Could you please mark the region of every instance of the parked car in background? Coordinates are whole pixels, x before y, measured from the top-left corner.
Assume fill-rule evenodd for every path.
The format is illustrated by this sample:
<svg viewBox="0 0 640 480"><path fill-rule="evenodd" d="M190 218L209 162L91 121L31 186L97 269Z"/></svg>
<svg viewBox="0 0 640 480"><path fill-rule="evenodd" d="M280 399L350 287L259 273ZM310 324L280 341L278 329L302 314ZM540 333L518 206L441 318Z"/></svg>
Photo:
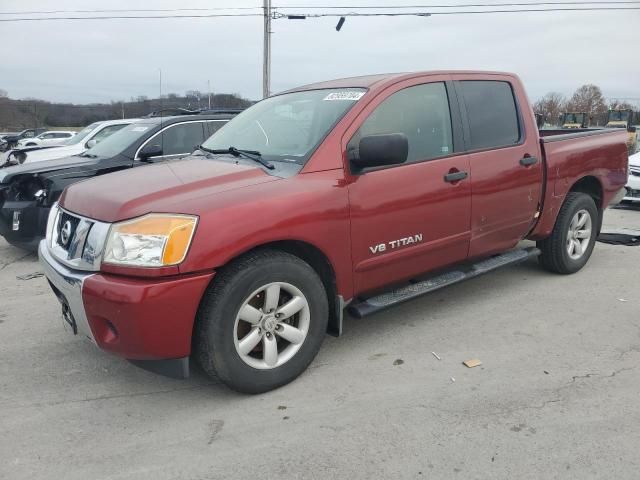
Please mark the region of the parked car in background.
<svg viewBox="0 0 640 480"><path fill-rule="evenodd" d="M629 173L625 196L623 200L626 202L634 202L632 203L640 202L640 150L629 157Z"/></svg>
<svg viewBox="0 0 640 480"><path fill-rule="evenodd" d="M192 157L117 173L70 185L50 213L46 239L39 246L41 265L72 331L88 337L101 348L151 370L174 376L188 375L191 356L208 374L241 392L259 393L285 385L303 372L316 356L327 331L339 336L345 304L354 316L365 316L432 291L537 256L544 269L565 275L579 271L590 259L606 206L621 199L627 177L627 131L614 129L577 132L539 130L521 81L515 75L489 72L420 72L351 78L309 85L267 98L244 111L207 140ZM522 239L536 240L537 247L516 248Z"/></svg>
<svg viewBox="0 0 640 480"><path fill-rule="evenodd" d="M179 158L190 154L234 115L233 113L219 114L144 118L126 126L81 154L52 160L27 163L0 170L0 234L10 243L21 248L35 250L39 241L45 234L46 219L51 206L58 198L66 186L85 179L116 171Z"/></svg>
<svg viewBox="0 0 640 480"><path fill-rule="evenodd" d="M47 130L46 128L36 128L32 129L26 129L16 134L9 134L4 136L0 142L0 150L5 151L16 146L20 140L25 139L33 138Z"/></svg>
<svg viewBox="0 0 640 480"><path fill-rule="evenodd" d="M77 133L73 131L50 130L32 138L25 138L18 141L17 147L19 148L23 147L42 146L56 146L64 144Z"/></svg>
<svg viewBox="0 0 640 480"><path fill-rule="evenodd" d="M130 124L139 120L137 119L119 119L121 120L100 121L91 124L66 141L63 145L57 146L44 146L26 147L12 150L5 158L5 162L0 168L18 164L36 162L61 158L76 155L90 148L117 131Z"/></svg>

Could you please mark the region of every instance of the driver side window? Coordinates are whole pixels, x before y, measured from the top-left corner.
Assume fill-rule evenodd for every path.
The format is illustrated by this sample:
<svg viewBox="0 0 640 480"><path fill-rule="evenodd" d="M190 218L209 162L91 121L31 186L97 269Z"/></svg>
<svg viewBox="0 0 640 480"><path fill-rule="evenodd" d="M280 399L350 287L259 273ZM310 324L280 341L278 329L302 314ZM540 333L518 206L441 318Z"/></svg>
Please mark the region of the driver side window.
<svg viewBox="0 0 640 480"><path fill-rule="evenodd" d="M418 162L448 155L453 152L452 128L447 91L444 82L437 82L414 86L398 91L386 99L372 112L349 142L347 149L350 152L356 152L361 138L365 136L385 134L402 133L407 136L409 149L406 163Z"/></svg>

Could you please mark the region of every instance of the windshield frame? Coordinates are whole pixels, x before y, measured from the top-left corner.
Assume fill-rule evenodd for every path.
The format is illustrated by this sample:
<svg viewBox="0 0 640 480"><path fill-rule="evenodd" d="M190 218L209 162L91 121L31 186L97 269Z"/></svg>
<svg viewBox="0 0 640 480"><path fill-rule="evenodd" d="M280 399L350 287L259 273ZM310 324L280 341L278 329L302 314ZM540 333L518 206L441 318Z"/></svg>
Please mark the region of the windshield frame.
<svg viewBox="0 0 640 480"><path fill-rule="evenodd" d="M332 122L318 138L315 144L312 145L304 155L284 154L277 155L261 152L261 157L268 162L276 162L282 164L296 165L300 167L304 167L314 155L317 150L336 127L348 114L366 95L370 88L357 86L358 87L332 87L314 88L288 91L271 96L260 101L248 108L232 119L204 142L201 146L212 149L218 149L219 146L206 145L207 143L226 128L233 124L236 120L249 112L258 105L265 101L290 95L311 92L342 92L346 91L363 93L357 100L349 101L350 105ZM248 145L230 145L241 150L255 150L254 146ZM230 146L222 146L221 150Z"/></svg>
<svg viewBox="0 0 640 480"><path fill-rule="evenodd" d="M89 149L85 150L84 154L89 154L94 155L98 158L111 158L125 154L134 146L144 141L147 136L157 128L159 124L152 121L147 122L133 122L126 125L115 132L114 132ZM116 152L110 151L107 155L98 153L97 154L94 150L100 151L100 148L104 148L105 142L108 142L116 136L123 132L129 133L133 128L144 128L144 130L139 132L140 134L134 138L130 139L130 141ZM118 138L119 137L115 137L117 142ZM108 148L109 143L106 143Z"/></svg>
<svg viewBox="0 0 640 480"><path fill-rule="evenodd" d="M88 125L67 139L63 144L63 146L69 146L78 144L82 142L82 140L86 138L93 132L102 125L103 121L99 121ZM93 125L94 125L85 135L81 135L82 132L88 129Z"/></svg>

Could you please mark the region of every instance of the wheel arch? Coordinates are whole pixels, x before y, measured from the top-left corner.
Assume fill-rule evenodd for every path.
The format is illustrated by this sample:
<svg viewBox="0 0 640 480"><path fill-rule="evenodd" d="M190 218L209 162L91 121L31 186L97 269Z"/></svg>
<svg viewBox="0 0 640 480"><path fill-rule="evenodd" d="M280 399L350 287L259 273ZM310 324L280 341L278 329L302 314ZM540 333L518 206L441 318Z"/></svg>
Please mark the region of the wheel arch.
<svg viewBox="0 0 640 480"><path fill-rule="evenodd" d="M604 208L603 203L603 187L599 179L594 176L589 175L581 178L576 181L569 190L569 192L577 192L589 195L594 201L598 210L597 233L600 233L602 225Z"/></svg>
<svg viewBox="0 0 640 480"><path fill-rule="evenodd" d="M283 240L272 241L255 246L236 255L228 260L226 264L233 262L253 252L267 249L283 251L299 258L306 263L309 264L318 275L323 283L327 296L329 311L329 316L327 329L327 333L333 336L340 336L342 332L342 323L344 304L344 299L338 294L335 270L329 258L320 248L306 241L289 239ZM215 282L215 275L212 281Z"/></svg>
<svg viewBox="0 0 640 480"><path fill-rule="evenodd" d="M575 182L569 190L569 192L577 192L584 193L592 197L594 200L598 209L602 209L603 189L601 182L594 176L589 175L581 178Z"/></svg>

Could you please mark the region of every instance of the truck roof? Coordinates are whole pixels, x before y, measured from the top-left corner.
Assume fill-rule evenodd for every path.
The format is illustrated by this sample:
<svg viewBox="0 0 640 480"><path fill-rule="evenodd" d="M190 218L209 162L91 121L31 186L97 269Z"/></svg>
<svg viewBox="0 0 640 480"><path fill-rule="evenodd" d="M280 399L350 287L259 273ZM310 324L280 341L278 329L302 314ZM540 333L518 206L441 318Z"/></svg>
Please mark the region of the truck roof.
<svg viewBox="0 0 640 480"><path fill-rule="evenodd" d="M464 74L475 75L504 75L516 77L516 75L512 73L493 71L481 71L447 70L445 71L430 71L408 72L393 73L370 75L350 77L314 83L305 85L288 90L280 93L288 93L298 91L321 89L346 88L371 88L419 76L432 75Z"/></svg>

